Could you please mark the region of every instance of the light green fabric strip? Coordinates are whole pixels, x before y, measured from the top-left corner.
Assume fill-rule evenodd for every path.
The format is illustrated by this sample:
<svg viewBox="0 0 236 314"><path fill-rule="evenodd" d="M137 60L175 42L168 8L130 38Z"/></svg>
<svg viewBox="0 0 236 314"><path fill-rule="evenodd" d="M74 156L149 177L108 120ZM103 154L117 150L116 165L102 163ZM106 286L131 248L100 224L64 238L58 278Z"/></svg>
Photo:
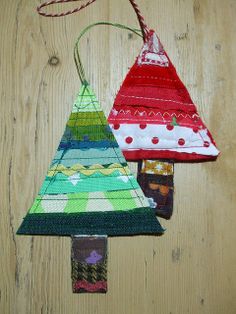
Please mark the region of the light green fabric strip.
<svg viewBox="0 0 236 314"><path fill-rule="evenodd" d="M79 93L73 106L72 112L91 112L102 111L101 107L94 93L89 85L85 86L86 85L83 85Z"/></svg>
<svg viewBox="0 0 236 314"><path fill-rule="evenodd" d="M112 199L110 201L113 207L118 210L127 210L127 208L131 209L132 208L136 208L136 203L134 198L132 198L131 193L130 191L120 191L118 192L105 192L104 194L106 198L112 197Z"/></svg>
<svg viewBox="0 0 236 314"><path fill-rule="evenodd" d="M133 210L133 209L143 205L148 206L146 199L143 196L142 192L140 188L130 191L123 191L101 192L94 192L88 193L84 192L71 194L46 195L37 197L33 205L30 209L29 213L50 213L63 212L68 213L100 211L101 212L105 211L122 210L126 211L129 210Z"/></svg>

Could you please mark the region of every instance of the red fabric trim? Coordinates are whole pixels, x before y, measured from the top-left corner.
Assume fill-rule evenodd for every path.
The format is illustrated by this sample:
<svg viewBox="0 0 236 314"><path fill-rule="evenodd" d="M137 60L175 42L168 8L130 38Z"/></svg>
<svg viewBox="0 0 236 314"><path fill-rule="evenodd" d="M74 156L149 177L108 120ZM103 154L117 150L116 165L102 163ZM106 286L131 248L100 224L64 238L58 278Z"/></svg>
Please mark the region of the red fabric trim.
<svg viewBox="0 0 236 314"><path fill-rule="evenodd" d="M135 161L145 159L170 159L174 161L180 162L184 162L188 161L195 162L212 161L217 159L217 156L211 156L198 154L173 152L172 151L164 150L161 151L157 150L133 150L127 151L123 150L123 154L127 161Z"/></svg>
<svg viewBox="0 0 236 314"><path fill-rule="evenodd" d="M82 281L77 281L74 285L74 289L76 290L83 289L89 292L104 291L104 292L107 291L107 282L103 281L99 281L93 284L93 283L88 282L85 280L80 280Z"/></svg>

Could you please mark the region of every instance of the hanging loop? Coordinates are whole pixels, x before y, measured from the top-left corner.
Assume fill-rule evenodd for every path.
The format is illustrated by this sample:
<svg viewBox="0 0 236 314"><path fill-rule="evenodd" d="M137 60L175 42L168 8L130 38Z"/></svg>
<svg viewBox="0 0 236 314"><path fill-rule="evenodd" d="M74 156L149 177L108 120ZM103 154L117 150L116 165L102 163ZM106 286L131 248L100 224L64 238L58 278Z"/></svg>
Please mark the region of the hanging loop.
<svg viewBox="0 0 236 314"><path fill-rule="evenodd" d="M143 15L142 15L140 10L136 2L134 1L136 0L129 0L134 9L138 19L142 33L144 42L146 41L149 31L149 29L146 23L145 22Z"/></svg>
<svg viewBox="0 0 236 314"><path fill-rule="evenodd" d="M85 28L80 34L76 41L74 48L74 59L79 77L82 84L86 85L88 81L87 80L84 69L83 64L81 61L81 59L79 51L79 44L81 39L87 31L96 26L100 26L105 25L115 27L123 30L127 30L130 31L139 36L142 37L140 29L136 29L122 24L108 22L102 21L104 22L98 22L90 25Z"/></svg>
<svg viewBox="0 0 236 314"><path fill-rule="evenodd" d="M68 10L68 11L56 14L54 13L47 13L42 10L44 8L51 5L62 3L67 3L72 2L83 1L81 0L51 0L53 1L48 1L43 3L39 6L37 8L38 13L43 16L46 17L61 17L69 15L76 13L85 8L96 1L97 0L90 0L86 3L81 5L81 6L76 8L72 10ZM149 32L149 30L142 14L135 0L129 0L137 16L140 25L141 31L142 29L143 40L146 41L147 36Z"/></svg>
<svg viewBox="0 0 236 314"><path fill-rule="evenodd" d="M83 1L81 0L54 0L46 2L45 2L41 4L41 5L37 7L37 10L39 14L45 17L61 17L75 13L76 13L85 8L97 0L91 0L86 3L81 5L81 6L76 8L72 10L68 10L68 11L57 14L51 13L46 13L42 11L43 8L52 5L62 3L74 2L79 1Z"/></svg>

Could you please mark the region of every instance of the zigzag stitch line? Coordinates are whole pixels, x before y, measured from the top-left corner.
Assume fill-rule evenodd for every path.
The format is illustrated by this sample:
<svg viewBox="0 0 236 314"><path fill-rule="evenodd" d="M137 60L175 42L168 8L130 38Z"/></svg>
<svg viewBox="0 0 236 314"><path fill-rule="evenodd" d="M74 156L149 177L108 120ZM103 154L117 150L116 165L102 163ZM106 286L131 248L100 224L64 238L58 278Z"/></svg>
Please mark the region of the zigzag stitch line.
<svg viewBox="0 0 236 314"><path fill-rule="evenodd" d="M120 109L120 111L116 111L116 116L120 114L129 115L127 114L135 115L139 115L141 116L145 115L149 116L153 115L155 116L159 115L163 116L167 115L173 117L180 118L178 117L188 118L192 119L196 117L199 118L199 115L196 113L195 113L191 116L190 114L186 114L180 113L181 114L172 113L166 112L168 111L161 113L160 111L156 112L152 111L147 113L146 111L141 111L137 110L132 113L131 110L128 110Z"/></svg>

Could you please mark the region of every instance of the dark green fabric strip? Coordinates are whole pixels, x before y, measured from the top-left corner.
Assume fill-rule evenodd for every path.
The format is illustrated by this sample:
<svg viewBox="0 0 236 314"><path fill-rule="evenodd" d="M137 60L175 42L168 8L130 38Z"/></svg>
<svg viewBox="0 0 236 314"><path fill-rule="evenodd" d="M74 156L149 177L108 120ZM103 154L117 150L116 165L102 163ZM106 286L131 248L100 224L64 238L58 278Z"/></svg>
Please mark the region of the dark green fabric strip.
<svg viewBox="0 0 236 314"><path fill-rule="evenodd" d="M66 213L56 213L34 214L27 214L16 234L35 235L63 235L67 236L74 235L100 235L117 236L128 235L151 234L160 234L164 232L164 230L156 218L154 212L149 208L139 208L134 210L128 211L95 212L70 214Z"/></svg>

